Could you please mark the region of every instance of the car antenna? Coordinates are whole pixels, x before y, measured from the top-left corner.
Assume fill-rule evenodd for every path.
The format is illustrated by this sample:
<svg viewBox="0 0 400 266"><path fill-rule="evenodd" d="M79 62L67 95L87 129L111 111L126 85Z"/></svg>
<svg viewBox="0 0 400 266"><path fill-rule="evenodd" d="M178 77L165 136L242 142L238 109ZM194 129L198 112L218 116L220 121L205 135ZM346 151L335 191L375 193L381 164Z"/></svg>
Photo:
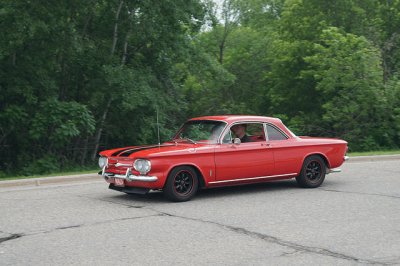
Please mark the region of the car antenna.
<svg viewBox="0 0 400 266"><path fill-rule="evenodd" d="M156 108L156 114L157 126L158 142L159 148L161 144L160 139L160 134L159 121L158 106Z"/></svg>

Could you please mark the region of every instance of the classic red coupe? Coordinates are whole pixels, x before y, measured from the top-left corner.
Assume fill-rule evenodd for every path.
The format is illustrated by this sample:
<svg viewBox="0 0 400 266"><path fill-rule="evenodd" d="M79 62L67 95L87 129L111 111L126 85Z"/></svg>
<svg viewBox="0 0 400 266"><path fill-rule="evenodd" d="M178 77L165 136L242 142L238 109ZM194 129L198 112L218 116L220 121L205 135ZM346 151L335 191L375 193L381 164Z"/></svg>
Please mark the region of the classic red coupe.
<svg viewBox="0 0 400 266"><path fill-rule="evenodd" d="M100 152L99 165L102 169L100 173L109 184L109 188L120 192L145 194L151 190L162 190L167 198L174 201L188 201L195 195L199 188L205 188L245 184L295 178L301 187L312 188L320 186L324 180L326 174L340 171L339 167L348 159L346 153L348 149L347 142L339 139L304 137L299 137L294 134L277 118L257 116L229 115L207 116L190 119L182 126L171 140L160 145L144 146L136 146L107 150Z"/></svg>

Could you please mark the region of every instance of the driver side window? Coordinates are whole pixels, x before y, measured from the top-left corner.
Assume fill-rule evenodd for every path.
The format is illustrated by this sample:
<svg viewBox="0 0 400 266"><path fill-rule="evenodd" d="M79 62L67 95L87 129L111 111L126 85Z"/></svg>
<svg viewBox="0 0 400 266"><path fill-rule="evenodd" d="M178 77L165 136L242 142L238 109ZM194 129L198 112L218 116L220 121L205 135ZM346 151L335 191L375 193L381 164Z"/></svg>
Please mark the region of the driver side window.
<svg viewBox="0 0 400 266"><path fill-rule="evenodd" d="M241 141L241 143L252 142L256 142L265 141L265 137L263 124L261 123L239 123L233 125L223 138L222 143L232 143L234 139L235 138L239 138Z"/></svg>

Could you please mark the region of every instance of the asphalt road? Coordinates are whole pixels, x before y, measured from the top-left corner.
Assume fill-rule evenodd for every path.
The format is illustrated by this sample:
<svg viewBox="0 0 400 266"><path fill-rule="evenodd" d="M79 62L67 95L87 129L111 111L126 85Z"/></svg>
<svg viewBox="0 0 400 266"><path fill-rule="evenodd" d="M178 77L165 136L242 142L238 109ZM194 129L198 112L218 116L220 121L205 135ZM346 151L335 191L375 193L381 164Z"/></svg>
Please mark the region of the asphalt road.
<svg viewBox="0 0 400 266"><path fill-rule="evenodd" d="M323 185L317 189L299 189L294 181L289 181L202 191L194 200L184 203L171 203L165 200L158 191L145 196L132 196L109 190L104 181L84 181L80 183L37 186L7 187L0 188L0 265L307 265L400 265L400 160L366 162L349 162L342 167L342 173L328 175Z"/></svg>

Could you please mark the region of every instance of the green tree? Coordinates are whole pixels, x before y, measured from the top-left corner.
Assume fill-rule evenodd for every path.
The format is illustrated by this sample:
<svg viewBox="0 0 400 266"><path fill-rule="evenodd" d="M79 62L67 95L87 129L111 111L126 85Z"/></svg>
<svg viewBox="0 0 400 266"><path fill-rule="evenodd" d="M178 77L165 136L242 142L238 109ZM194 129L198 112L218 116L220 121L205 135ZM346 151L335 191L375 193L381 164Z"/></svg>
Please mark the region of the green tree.
<svg viewBox="0 0 400 266"><path fill-rule="evenodd" d="M1 170L29 169L30 173L47 171L54 168L43 169L44 161L57 162L57 169L73 164L84 164L97 155L98 149L156 141L155 116L158 109L165 139L186 117L187 106L182 91L182 81L175 79L176 67L179 63L189 61L192 56L192 36L200 30L205 14L204 5L199 1L138 1L130 0L108 1L101 0L81 1L59 1L55 3L5 0L0 3L0 25L2 29L0 39L0 120Z"/></svg>
<svg viewBox="0 0 400 266"><path fill-rule="evenodd" d="M386 135L382 127L385 120L385 113L383 107L385 103L385 97L382 82L383 72L381 66L380 52L368 42L365 38L342 32L338 29L333 27L322 31L321 37L321 44L315 44L316 54L305 58L305 62L309 64L309 69L302 71L302 76L315 78L317 92L318 90L323 112L322 119L317 124L326 132L344 138L352 144L351 148L357 150L367 150L376 149L391 143L391 136Z"/></svg>

